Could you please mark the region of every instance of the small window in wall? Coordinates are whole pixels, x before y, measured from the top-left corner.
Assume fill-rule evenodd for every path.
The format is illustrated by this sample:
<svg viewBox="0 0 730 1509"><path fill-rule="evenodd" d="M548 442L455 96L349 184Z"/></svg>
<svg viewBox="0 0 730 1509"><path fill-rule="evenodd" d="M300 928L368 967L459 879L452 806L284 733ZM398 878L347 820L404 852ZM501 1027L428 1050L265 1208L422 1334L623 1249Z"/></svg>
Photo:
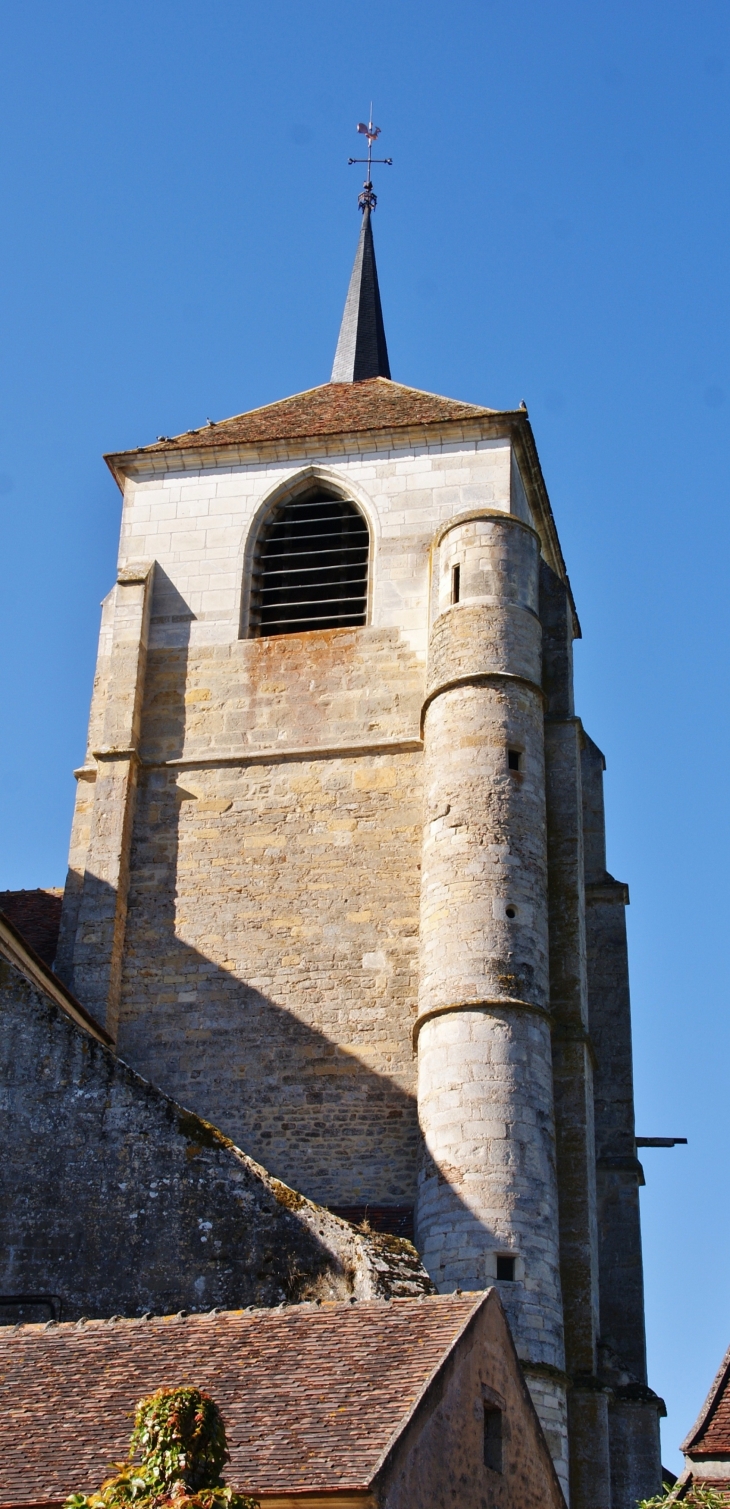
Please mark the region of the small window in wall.
<svg viewBox="0 0 730 1509"><path fill-rule="evenodd" d="M280 505L266 521L257 543L253 569L249 631L255 637L364 625L366 621L369 544L369 531L364 517L352 502L317 490Z"/></svg>
<svg viewBox="0 0 730 1509"><path fill-rule="evenodd" d="M514 749L508 749L508 767L510 771L520 771L521 767L521 755L519 751Z"/></svg>
<svg viewBox="0 0 730 1509"><path fill-rule="evenodd" d="M503 1470L503 1449L502 1412L498 1406L484 1402L484 1436L483 1440L484 1464L490 1470L501 1474Z"/></svg>
<svg viewBox="0 0 730 1509"><path fill-rule="evenodd" d="M460 599L460 565L457 564L452 567L451 586L451 598L452 604L458 603Z"/></svg>
<svg viewBox="0 0 730 1509"><path fill-rule="evenodd" d="M497 1281L513 1282L515 1278L515 1258L512 1256L497 1256Z"/></svg>

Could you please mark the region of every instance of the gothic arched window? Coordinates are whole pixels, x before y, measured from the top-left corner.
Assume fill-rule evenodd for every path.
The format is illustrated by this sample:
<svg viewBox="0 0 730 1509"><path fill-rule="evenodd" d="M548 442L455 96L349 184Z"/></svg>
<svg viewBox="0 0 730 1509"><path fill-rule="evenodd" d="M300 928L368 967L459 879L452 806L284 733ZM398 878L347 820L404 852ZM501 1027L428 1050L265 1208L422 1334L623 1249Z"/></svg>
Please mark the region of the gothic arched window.
<svg viewBox="0 0 730 1509"><path fill-rule="evenodd" d="M365 520L355 504L318 487L278 505L265 521L257 540L253 566L249 633L257 637L363 625L366 621L369 547L369 531Z"/></svg>

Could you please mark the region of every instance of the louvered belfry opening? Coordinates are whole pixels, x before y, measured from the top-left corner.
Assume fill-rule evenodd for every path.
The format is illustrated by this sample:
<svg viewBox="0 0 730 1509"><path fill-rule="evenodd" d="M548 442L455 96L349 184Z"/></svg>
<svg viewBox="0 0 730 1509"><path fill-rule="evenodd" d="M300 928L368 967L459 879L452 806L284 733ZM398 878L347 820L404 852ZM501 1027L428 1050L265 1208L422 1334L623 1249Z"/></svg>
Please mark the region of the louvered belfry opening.
<svg viewBox="0 0 730 1509"><path fill-rule="evenodd" d="M362 625L366 622L369 539L367 523L353 503L318 489L278 506L263 528L256 546L252 585L250 631L256 637Z"/></svg>

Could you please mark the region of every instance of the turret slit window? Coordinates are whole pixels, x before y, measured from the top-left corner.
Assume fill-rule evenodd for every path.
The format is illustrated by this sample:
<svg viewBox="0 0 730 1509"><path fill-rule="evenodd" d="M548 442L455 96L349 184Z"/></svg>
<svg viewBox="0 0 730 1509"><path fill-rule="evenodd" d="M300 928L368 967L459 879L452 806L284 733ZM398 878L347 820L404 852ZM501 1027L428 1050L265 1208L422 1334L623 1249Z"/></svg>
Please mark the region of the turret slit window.
<svg viewBox="0 0 730 1509"><path fill-rule="evenodd" d="M492 1471L501 1474L503 1470L503 1451L502 1412L496 1405L484 1402L484 1430L483 1441L484 1465Z"/></svg>
<svg viewBox="0 0 730 1509"><path fill-rule="evenodd" d="M249 633L257 637L365 625L367 609L369 533L366 521L354 503L318 488L279 505L266 522L257 542L253 569Z"/></svg>

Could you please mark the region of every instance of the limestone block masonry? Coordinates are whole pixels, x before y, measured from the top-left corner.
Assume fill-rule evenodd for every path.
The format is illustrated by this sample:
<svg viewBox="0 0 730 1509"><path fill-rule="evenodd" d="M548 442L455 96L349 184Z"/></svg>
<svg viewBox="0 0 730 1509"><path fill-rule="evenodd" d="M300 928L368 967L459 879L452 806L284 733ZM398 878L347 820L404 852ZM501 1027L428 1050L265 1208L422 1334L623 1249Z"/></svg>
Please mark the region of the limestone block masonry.
<svg viewBox="0 0 730 1509"><path fill-rule="evenodd" d="M498 1278L497 1256L512 1260L515 1279L504 1285L504 1299L520 1354L526 1362L564 1370L548 980L547 872L540 623L538 615L539 536L520 519L485 513L445 526L437 541L434 596L437 612L431 634L424 725L424 826L421 892L421 958L418 1020L418 1103L424 1146L416 1219L417 1243L429 1271L441 1288L471 1288ZM552 1452L565 1474L567 1459L565 1384L552 1383ZM543 1374L540 1403L546 1404Z"/></svg>
<svg viewBox="0 0 730 1509"><path fill-rule="evenodd" d="M331 385L176 440L108 458L124 494L117 582L105 601L86 755L81 766L56 970L103 1022L130 1067L215 1126L280 1181L329 1208L382 1207L399 1219L413 1211L423 1262L440 1290L497 1282L570 1509L626 1509L655 1491L656 1403L642 1376L640 1410L606 1371L607 1350L636 1373L643 1357L643 1320L625 948L618 918L624 890L584 858L581 760L589 746L572 704L572 642L580 630L528 416L461 405L380 379ZM257 540L278 506L320 487L357 507L370 536L366 623L260 639L250 628L251 575ZM596 826L601 770L583 763L592 783L585 821ZM631 1278L631 1342L622 1321L624 1274ZM633 1470L618 1461L631 1428ZM611 1057L615 1022L622 1052Z"/></svg>

